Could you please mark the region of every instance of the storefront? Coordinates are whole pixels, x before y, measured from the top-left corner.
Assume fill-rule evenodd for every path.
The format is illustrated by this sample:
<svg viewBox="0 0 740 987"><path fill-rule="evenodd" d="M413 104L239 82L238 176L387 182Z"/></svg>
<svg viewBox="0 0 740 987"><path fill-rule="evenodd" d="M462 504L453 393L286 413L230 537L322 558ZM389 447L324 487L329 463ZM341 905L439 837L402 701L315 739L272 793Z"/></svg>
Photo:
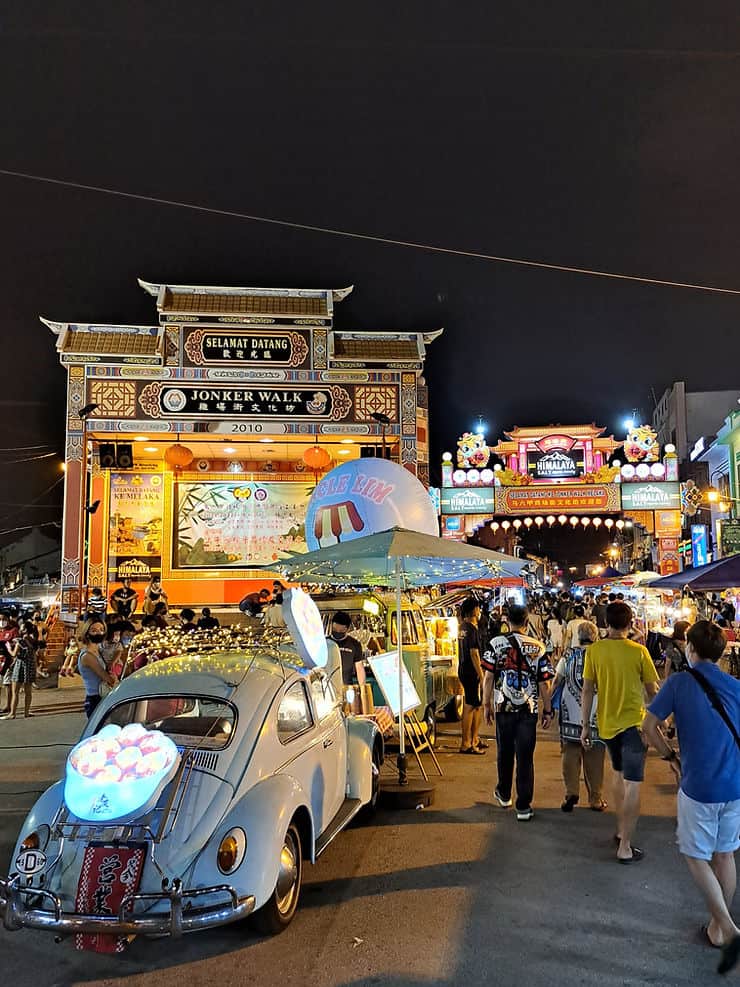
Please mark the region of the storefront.
<svg viewBox="0 0 740 987"><path fill-rule="evenodd" d="M440 333L354 332L333 329L334 306L352 291L174 286L139 282L156 301L159 325L127 326L44 322L56 336L58 353L68 373L66 471L62 574L64 614L76 614L86 587L101 586L105 592L127 575L141 589L152 573L161 575L173 605L234 604L244 595L253 579L267 584L272 577L261 568L294 551L306 550L303 523L307 501L319 477L333 466L350 458L386 454L428 484L428 399L422 371L427 347Z"/></svg>

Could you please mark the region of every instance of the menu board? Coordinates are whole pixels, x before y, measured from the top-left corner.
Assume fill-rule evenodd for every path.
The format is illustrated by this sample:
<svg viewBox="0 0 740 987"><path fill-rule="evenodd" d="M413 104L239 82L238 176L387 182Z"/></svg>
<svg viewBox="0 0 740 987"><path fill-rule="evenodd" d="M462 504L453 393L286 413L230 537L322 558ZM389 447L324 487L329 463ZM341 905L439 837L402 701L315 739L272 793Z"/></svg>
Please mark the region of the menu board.
<svg viewBox="0 0 740 987"><path fill-rule="evenodd" d="M369 656L368 660L376 680L387 703L396 718L400 715L401 704L399 692L398 650L390 652ZM403 696L403 713L408 712L420 706L421 702L404 662L401 669Z"/></svg>
<svg viewBox="0 0 740 987"><path fill-rule="evenodd" d="M235 568L269 565L294 553L307 551L304 522L311 489L307 480L299 482L238 482L206 481L180 482L176 486L174 553L173 567L182 569L211 568Z"/></svg>

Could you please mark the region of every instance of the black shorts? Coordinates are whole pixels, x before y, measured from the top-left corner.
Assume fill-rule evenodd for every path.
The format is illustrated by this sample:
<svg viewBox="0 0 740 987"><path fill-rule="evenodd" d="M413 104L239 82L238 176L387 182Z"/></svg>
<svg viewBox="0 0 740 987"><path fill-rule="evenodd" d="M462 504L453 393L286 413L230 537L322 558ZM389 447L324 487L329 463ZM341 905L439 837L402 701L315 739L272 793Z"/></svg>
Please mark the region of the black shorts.
<svg viewBox="0 0 740 987"><path fill-rule="evenodd" d="M644 780L645 761L647 749L643 741L641 733L637 727L631 727L604 741L608 749L614 770L622 773L625 781L640 782Z"/></svg>
<svg viewBox="0 0 740 987"><path fill-rule="evenodd" d="M481 684L479 679L476 675L475 677L467 677L460 680L464 690L464 701L466 705L475 708L480 708L482 704Z"/></svg>

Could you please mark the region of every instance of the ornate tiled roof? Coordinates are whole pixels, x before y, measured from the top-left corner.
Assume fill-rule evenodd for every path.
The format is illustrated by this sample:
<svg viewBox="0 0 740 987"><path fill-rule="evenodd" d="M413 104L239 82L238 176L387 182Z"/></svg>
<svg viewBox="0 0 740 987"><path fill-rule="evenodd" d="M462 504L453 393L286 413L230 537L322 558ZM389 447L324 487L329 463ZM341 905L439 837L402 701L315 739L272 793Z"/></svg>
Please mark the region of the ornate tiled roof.
<svg viewBox="0 0 740 987"><path fill-rule="evenodd" d="M340 360L384 362L407 361L420 361L420 356L418 339L416 335L405 338L390 338L382 334L375 335L370 333L346 335L334 333L333 359Z"/></svg>
<svg viewBox="0 0 740 987"><path fill-rule="evenodd" d="M164 294L160 310L167 313L235 315L284 316L326 318L330 316L327 297L298 297L282 295L225 294L178 291L166 288Z"/></svg>
<svg viewBox="0 0 740 987"><path fill-rule="evenodd" d="M156 355L159 348L159 334L150 334L115 332L101 332L77 330L70 329L65 335L60 350L65 353L100 355Z"/></svg>

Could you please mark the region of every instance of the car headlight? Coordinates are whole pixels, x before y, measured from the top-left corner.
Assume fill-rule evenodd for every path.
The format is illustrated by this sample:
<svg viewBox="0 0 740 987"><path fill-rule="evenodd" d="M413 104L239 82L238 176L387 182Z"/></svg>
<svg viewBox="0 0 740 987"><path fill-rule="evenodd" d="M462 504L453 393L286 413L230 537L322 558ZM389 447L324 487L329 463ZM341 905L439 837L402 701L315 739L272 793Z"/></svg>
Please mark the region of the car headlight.
<svg viewBox="0 0 740 987"><path fill-rule="evenodd" d="M239 827L234 827L221 839L217 854L217 862L219 870L226 875L233 873L241 864L245 856L247 847L247 837L245 831Z"/></svg>
<svg viewBox="0 0 740 987"><path fill-rule="evenodd" d="M49 843L51 833L49 825L42 824L37 829L33 831L25 837L21 844L21 849L34 849L44 851Z"/></svg>

